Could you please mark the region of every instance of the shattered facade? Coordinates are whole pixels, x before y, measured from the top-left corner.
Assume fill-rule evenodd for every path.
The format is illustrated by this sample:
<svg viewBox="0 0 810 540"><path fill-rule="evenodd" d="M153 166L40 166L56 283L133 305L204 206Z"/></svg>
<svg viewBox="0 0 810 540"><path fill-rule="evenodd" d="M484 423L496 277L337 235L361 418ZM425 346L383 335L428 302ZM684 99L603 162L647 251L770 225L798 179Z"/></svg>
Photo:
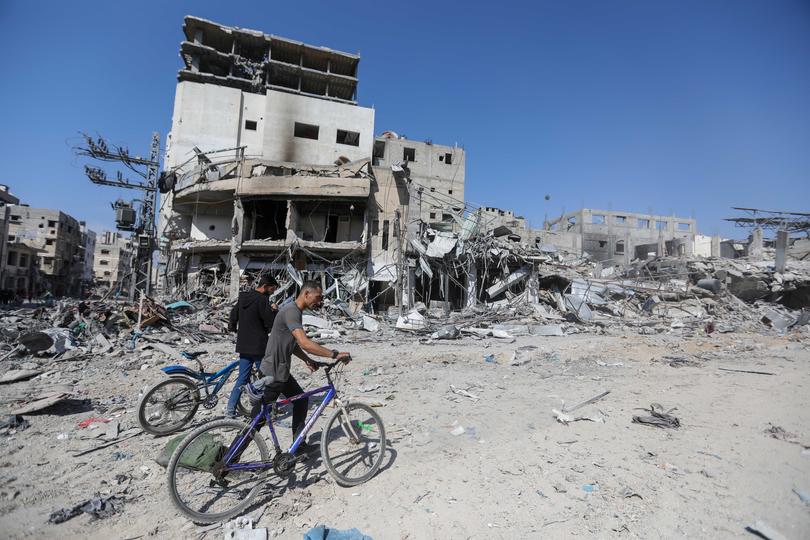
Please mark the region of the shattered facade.
<svg viewBox="0 0 810 540"><path fill-rule="evenodd" d="M9 241L19 242L37 250L39 254L40 288L43 292L49 291L55 296L73 296L79 293L84 262L81 250L82 242L79 222L73 217L58 210L32 208L22 205L15 205L10 208L9 233Z"/></svg>
<svg viewBox="0 0 810 540"><path fill-rule="evenodd" d="M81 274L82 290L83 292L89 289L92 285L94 278L94 264L96 240L97 236L95 232L89 229L84 221L79 222L81 234L81 246L80 253L83 261Z"/></svg>
<svg viewBox="0 0 810 540"><path fill-rule="evenodd" d="M19 199L10 193L8 186L4 185L0 185L0 290L12 290L16 285L11 287L7 286L6 279L6 269L8 254L10 209L10 205L15 205L19 203Z"/></svg>
<svg viewBox="0 0 810 540"><path fill-rule="evenodd" d="M555 219L546 221L544 229L554 234L550 239L552 244L580 253L586 253L599 262L613 262L619 264L626 264L635 259L646 259L649 255L660 256L672 255L676 256L693 255L697 224L695 219L682 217L599 210L583 208Z"/></svg>
<svg viewBox="0 0 810 540"><path fill-rule="evenodd" d="M328 293L338 298L364 304L369 298L368 278L379 283L371 293L385 291L392 303L397 303L390 282L396 280L402 262L399 252L410 194L417 191L418 217L440 229L453 230L455 213L463 208L465 155L461 148L408 140L388 132L374 139L374 110L356 105L358 56L242 29L227 27L189 16L183 25L187 40L180 45L186 66L179 72L172 127L166 154L166 169L174 172L164 194L159 226L162 243L160 284L180 295L212 287L235 295L246 278L269 271L291 286L306 278L321 279Z"/></svg>
<svg viewBox="0 0 810 540"><path fill-rule="evenodd" d="M132 246L132 240L115 231L103 231L100 236L96 238L94 254L92 261L92 268L95 284L115 290L126 290L128 286L131 272Z"/></svg>

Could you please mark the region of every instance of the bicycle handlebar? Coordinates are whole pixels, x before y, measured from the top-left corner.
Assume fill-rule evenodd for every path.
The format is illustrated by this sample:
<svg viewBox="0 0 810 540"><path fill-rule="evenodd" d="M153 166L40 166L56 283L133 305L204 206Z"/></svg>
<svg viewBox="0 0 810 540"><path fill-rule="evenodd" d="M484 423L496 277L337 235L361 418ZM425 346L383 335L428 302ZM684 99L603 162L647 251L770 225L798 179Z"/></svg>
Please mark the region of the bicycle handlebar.
<svg viewBox="0 0 810 540"><path fill-rule="evenodd" d="M352 361L351 355L349 356L331 363L325 362L313 361L313 363L319 367L323 367L327 373L328 372L339 364L343 363L347 364Z"/></svg>

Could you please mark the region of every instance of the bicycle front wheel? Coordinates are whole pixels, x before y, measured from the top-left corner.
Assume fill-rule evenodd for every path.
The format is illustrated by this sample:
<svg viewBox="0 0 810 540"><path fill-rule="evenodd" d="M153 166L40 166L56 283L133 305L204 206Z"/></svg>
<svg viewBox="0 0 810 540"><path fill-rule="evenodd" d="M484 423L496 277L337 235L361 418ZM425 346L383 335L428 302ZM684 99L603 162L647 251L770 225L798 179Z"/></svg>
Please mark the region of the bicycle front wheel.
<svg viewBox="0 0 810 540"><path fill-rule="evenodd" d="M154 435L165 435L177 431L190 421L197 411L200 400L199 391L195 382L183 377L173 377L162 381L152 387L145 393L138 406L138 421L145 431Z"/></svg>
<svg viewBox="0 0 810 540"><path fill-rule="evenodd" d="M321 437L321 455L326 468L339 485L347 487L358 485L371 479L380 468L386 449L386 440L384 427L381 418L370 406L360 403L350 403L336 410L329 419Z"/></svg>
<svg viewBox="0 0 810 540"><path fill-rule="evenodd" d="M267 469L241 470L224 470L223 461L231 445L249 429L248 425L238 420L225 419L209 422L190 432L179 444L173 454L167 468L169 493L172 501L178 509L196 523L213 523L231 518L246 510L259 492L267 476ZM248 435L244 446L227 465L269 463L269 451L257 431Z"/></svg>

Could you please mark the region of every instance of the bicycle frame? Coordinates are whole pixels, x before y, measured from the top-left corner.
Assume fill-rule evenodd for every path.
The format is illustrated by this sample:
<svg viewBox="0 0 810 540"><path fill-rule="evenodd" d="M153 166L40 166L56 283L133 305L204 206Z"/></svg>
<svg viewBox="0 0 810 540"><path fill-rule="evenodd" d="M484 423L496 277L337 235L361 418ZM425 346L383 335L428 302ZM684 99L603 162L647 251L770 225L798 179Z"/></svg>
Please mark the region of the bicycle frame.
<svg viewBox="0 0 810 540"><path fill-rule="evenodd" d="M271 418L274 407L326 392L324 399L307 420L303 428L292 443L287 452L291 454L295 452L327 405L335 398L337 393L332 381L328 385L282 400L277 401L273 404L262 404L262 408L258 415L252 419L248 430L240 436L230 447L223 460L224 466L222 471L251 470L260 470L274 467L272 462L257 462L229 464L230 460L237 454L246 443L251 433L257 432L257 427L263 418L270 430L275 450L278 455L281 451L277 436Z"/></svg>
<svg viewBox="0 0 810 540"><path fill-rule="evenodd" d="M214 373L207 373L203 371L194 371L182 365L173 365L160 369L168 375L173 376L180 375L187 376L199 381L198 386L205 389L206 395L217 394L222 387L227 381L232 373L238 366L238 360L229 364L220 370ZM208 390L211 385L214 385L214 389Z"/></svg>

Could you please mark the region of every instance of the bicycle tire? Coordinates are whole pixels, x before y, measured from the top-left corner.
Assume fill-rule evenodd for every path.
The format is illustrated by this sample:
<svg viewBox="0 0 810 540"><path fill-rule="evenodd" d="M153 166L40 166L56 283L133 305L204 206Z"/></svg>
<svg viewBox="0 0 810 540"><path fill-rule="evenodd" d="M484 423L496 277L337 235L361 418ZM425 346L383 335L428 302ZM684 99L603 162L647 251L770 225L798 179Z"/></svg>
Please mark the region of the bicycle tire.
<svg viewBox="0 0 810 540"><path fill-rule="evenodd" d="M138 407L138 420L142 428L149 433L156 435L165 435L173 433L181 429L193 418L197 411L200 403L200 397L199 390L196 383L192 380L184 377L170 377L152 386L143 396L139 402ZM149 400L160 390L169 385L179 385L185 387L181 389L178 388L177 392L189 392L193 403L188 413L177 422L162 427L153 423L146 413L146 408L149 404Z"/></svg>
<svg viewBox="0 0 810 540"><path fill-rule="evenodd" d="M173 454L167 467L167 486L171 500L175 507L194 522L201 524L208 524L223 521L241 513L250 506L264 483L262 478L271 470L257 472L260 480L250 491L243 501L227 511L210 514L200 513L188 507L182 500L181 495L177 493L176 474L178 467L178 463L185 449L203 434L218 428L230 427L244 431L249 425L239 420L229 419L221 419L208 422L190 432L178 445ZM266 462L270 461L268 448L257 430L251 437L251 442L255 443L261 456L261 461Z"/></svg>
<svg viewBox="0 0 810 540"><path fill-rule="evenodd" d="M384 427L380 416L368 405L361 403L347 403L345 408L349 413L353 410L361 410L372 419L379 428L379 453L375 461L367 472L358 478L350 478L338 471L329 450L329 441L333 426L348 437L343 422L343 409L339 408L332 414L323 430L321 440L321 456L325 466L330 474L338 484L344 487L355 486L367 482L379 471L383 461L387 445ZM359 426L357 428L362 436L362 431ZM342 423L335 427L336 422Z"/></svg>

